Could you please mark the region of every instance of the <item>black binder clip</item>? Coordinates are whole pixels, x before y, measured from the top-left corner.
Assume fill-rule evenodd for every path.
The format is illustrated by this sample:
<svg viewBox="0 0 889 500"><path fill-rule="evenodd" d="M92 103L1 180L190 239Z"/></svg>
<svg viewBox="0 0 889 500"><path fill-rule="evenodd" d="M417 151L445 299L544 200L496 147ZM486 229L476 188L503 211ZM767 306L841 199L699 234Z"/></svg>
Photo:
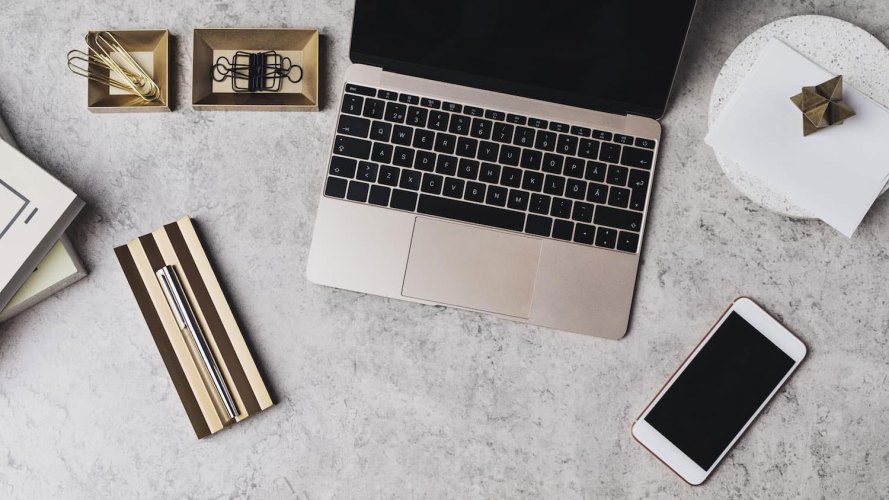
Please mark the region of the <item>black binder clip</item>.
<svg viewBox="0 0 889 500"><path fill-rule="evenodd" d="M227 78L231 79L233 92L256 92L260 91L277 92L281 90L284 78L293 83L299 83L303 77L303 68L297 64L292 64L289 57L283 57L275 51L255 52L237 51L230 61L226 56L219 56L212 68L212 76L214 81L221 82ZM294 68L299 70L298 78L294 79L291 74Z"/></svg>

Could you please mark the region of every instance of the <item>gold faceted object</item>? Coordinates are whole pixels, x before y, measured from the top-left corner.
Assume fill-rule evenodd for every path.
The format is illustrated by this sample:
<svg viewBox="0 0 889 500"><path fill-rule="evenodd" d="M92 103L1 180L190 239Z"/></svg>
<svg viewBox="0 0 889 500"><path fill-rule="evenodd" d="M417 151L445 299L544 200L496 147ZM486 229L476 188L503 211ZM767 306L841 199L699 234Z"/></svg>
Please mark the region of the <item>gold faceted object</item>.
<svg viewBox="0 0 889 500"><path fill-rule="evenodd" d="M835 124L840 124L846 119L855 115L855 111L843 102L842 75L839 75L819 85L803 87L801 93L789 98L803 112L803 135L806 136Z"/></svg>

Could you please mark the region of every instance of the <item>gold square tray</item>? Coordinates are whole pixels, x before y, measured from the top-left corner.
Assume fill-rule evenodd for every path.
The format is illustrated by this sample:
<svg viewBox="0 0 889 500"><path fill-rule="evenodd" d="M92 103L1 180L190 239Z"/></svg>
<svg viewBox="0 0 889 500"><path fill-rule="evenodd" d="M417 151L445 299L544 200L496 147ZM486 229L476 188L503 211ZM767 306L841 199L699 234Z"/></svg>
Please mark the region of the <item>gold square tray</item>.
<svg viewBox="0 0 889 500"><path fill-rule="evenodd" d="M193 77L192 82L192 105L197 110L300 111L317 111L319 107L319 31L315 29L251 29L229 28L202 28L194 30ZM233 92L229 79L221 83L213 80L213 66L220 55L229 55L238 50L254 52L272 50L289 57L303 68L303 79L297 84L286 84L279 92Z"/></svg>
<svg viewBox="0 0 889 500"><path fill-rule="evenodd" d="M101 83L90 80L88 84L87 98L89 111L98 113L109 112L169 112L169 66L170 36L167 29L136 29L132 30L93 30L89 32L89 37L101 31L109 31L138 62L149 61L151 65L142 68L155 80L161 90L161 98L150 103L145 103L132 94L128 94ZM90 63L88 68L92 72L108 72Z"/></svg>

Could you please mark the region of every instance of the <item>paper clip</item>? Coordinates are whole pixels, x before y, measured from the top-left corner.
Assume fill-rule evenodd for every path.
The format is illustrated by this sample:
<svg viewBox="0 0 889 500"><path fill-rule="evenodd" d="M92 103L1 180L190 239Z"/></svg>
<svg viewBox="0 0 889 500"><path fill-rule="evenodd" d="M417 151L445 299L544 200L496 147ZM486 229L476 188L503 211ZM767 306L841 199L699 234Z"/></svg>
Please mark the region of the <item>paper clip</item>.
<svg viewBox="0 0 889 500"><path fill-rule="evenodd" d="M102 31L91 35L87 34L85 38L88 48L88 52L77 50L70 50L67 55L68 68L74 73L99 83L131 93L139 97L145 103L153 102L162 96L161 89L132 56L119 42L110 31ZM120 62L111 57L112 53L117 53ZM92 70L92 66L108 72ZM80 66L77 62L86 63L86 67Z"/></svg>

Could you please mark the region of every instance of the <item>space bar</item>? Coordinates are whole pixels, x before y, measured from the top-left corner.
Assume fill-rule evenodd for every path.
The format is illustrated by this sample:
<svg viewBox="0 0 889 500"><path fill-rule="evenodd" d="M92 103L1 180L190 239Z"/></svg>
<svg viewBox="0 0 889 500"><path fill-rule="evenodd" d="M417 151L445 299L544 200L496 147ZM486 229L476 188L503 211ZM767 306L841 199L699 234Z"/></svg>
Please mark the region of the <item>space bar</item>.
<svg viewBox="0 0 889 500"><path fill-rule="evenodd" d="M466 222L479 224L522 232L524 227L525 217L524 213L515 211L427 195L423 194L420 197L417 209L419 213L447 218Z"/></svg>

